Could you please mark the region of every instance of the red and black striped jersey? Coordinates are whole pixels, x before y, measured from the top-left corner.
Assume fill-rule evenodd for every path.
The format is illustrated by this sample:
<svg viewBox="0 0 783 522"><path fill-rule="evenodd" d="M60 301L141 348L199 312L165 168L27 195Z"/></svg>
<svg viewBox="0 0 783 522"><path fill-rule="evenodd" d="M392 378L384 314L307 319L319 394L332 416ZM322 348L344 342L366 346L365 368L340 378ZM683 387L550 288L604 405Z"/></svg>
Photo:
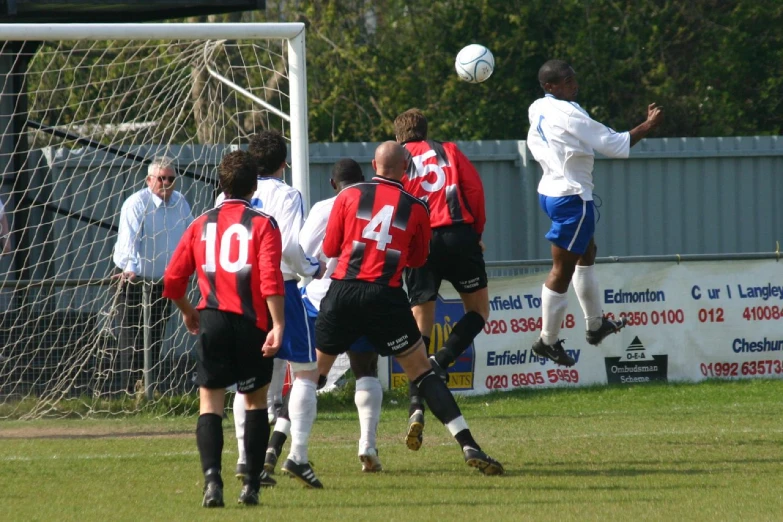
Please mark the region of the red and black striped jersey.
<svg viewBox="0 0 783 522"><path fill-rule="evenodd" d="M219 206L204 213L190 225L181 239L164 274L164 298L177 299L184 296L190 276L196 271L202 298L196 309L214 309L241 315L255 323L258 328L268 332L271 325L265 298L274 295L284 295L285 291L280 265L282 253L281 234L274 219L252 207L249 202L239 199L227 199Z"/></svg>
<svg viewBox="0 0 783 522"><path fill-rule="evenodd" d="M401 273L405 267L418 267L424 264L428 256L431 231L427 208L423 202L404 191L401 182L375 176L371 181L354 184L342 190L336 199L328 221L322 250L326 256L340 258L331 279L348 280L361 280L396 287L401 287Z"/></svg>
<svg viewBox="0 0 783 522"><path fill-rule="evenodd" d="M427 202L429 209L432 229L462 223L471 225L481 235L484 229L486 219L484 191L482 182L474 166L454 143L428 140L407 142L403 145L409 155L409 162L403 182L406 191Z"/></svg>

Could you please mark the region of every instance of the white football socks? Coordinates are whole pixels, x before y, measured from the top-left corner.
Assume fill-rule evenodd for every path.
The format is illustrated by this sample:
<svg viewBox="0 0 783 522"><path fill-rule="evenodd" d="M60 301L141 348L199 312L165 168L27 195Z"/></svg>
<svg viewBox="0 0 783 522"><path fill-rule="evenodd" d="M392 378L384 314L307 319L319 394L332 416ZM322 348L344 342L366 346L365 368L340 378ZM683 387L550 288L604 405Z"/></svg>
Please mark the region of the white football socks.
<svg viewBox="0 0 783 522"><path fill-rule="evenodd" d="M558 340L561 326L566 314L567 304L567 293L560 294L551 290L544 285L542 288L542 325L541 338L545 344L551 346Z"/></svg>
<svg viewBox="0 0 783 522"><path fill-rule="evenodd" d="M469 428L463 416L461 415L449 422L445 425L451 434L452 436L456 436L460 432Z"/></svg>
<svg viewBox="0 0 783 522"><path fill-rule="evenodd" d="M235 431L238 447L238 463L242 464L247 463L244 442L245 423L246 413L246 407L244 395L236 392L233 404L233 410Z"/></svg>
<svg viewBox="0 0 783 522"><path fill-rule="evenodd" d="M316 415L317 406L316 391L317 384L307 379L295 378L290 393L288 406L290 422L291 446L288 458L299 464L308 463L308 443L310 434Z"/></svg>
<svg viewBox="0 0 783 522"><path fill-rule="evenodd" d="M359 455L366 454L366 450L370 448L377 449L376 436L381 411L383 392L381 384L378 378L374 377L363 377L356 380L355 402L358 413L360 425Z"/></svg>
<svg viewBox="0 0 783 522"><path fill-rule="evenodd" d="M602 310L600 296L599 284L594 270L595 266L581 266L577 265L572 281L577 296L585 317L586 325L586 330L597 330L602 325Z"/></svg>
<svg viewBox="0 0 783 522"><path fill-rule="evenodd" d="M288 419L282 417L278 417L272 432L282 432L287 438L290 434L291 426L291 421Z"/></svg>

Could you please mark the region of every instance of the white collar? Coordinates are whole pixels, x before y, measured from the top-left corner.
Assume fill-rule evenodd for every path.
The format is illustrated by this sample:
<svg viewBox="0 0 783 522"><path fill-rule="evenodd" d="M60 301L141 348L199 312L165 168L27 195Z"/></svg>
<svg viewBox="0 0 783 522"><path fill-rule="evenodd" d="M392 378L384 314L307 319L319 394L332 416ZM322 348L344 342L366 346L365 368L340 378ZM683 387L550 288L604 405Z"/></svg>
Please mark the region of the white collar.
<svg viewBox="0 0 783 522"><path fill-rule="evenodd" d="M162 205L165 206L174 206L174 198L177 191L173 191L170 199L169 200L168 204L161 198L151 191L150 187L145 187L152 199L153 204L158 208Z"/></svg>

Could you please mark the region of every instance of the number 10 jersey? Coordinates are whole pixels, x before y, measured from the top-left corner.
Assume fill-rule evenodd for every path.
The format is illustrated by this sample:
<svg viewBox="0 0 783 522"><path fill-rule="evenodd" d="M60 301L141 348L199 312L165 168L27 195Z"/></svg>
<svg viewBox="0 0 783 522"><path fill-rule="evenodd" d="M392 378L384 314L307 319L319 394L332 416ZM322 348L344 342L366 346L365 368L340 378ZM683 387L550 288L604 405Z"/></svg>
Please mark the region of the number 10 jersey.
<svg viewBox="0 0 783 522"><path fill-rule="evenodd" d="M228 199L217 207L202 214L189 226L178 245L164 274L164 298L177 299L185 295L189 278L196 270L202 298L196 309L211 309L234 313L245 317L262 330L268 331L270 327L266 298L273 295L285 295L285 290L280 265L282 253L281 237L279 229L274 219L255 209L246 200Z"/></svg>

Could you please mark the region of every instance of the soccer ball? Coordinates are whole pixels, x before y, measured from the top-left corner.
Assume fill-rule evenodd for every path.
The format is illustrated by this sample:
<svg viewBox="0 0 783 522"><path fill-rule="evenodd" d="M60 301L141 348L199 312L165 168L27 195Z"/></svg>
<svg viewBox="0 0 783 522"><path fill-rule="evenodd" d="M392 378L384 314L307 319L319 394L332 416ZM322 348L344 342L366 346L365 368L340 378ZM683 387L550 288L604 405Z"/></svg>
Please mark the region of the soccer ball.
<svg viewBox="0 0 783 522"><path fill-rule="evenodd" d="M457 73L462 80L471 83L480 83L488 79L493 72L495 64L493 55L491 51L482 45L478 44L471 44L461 49L455 60L455 66Z"/></svg>

